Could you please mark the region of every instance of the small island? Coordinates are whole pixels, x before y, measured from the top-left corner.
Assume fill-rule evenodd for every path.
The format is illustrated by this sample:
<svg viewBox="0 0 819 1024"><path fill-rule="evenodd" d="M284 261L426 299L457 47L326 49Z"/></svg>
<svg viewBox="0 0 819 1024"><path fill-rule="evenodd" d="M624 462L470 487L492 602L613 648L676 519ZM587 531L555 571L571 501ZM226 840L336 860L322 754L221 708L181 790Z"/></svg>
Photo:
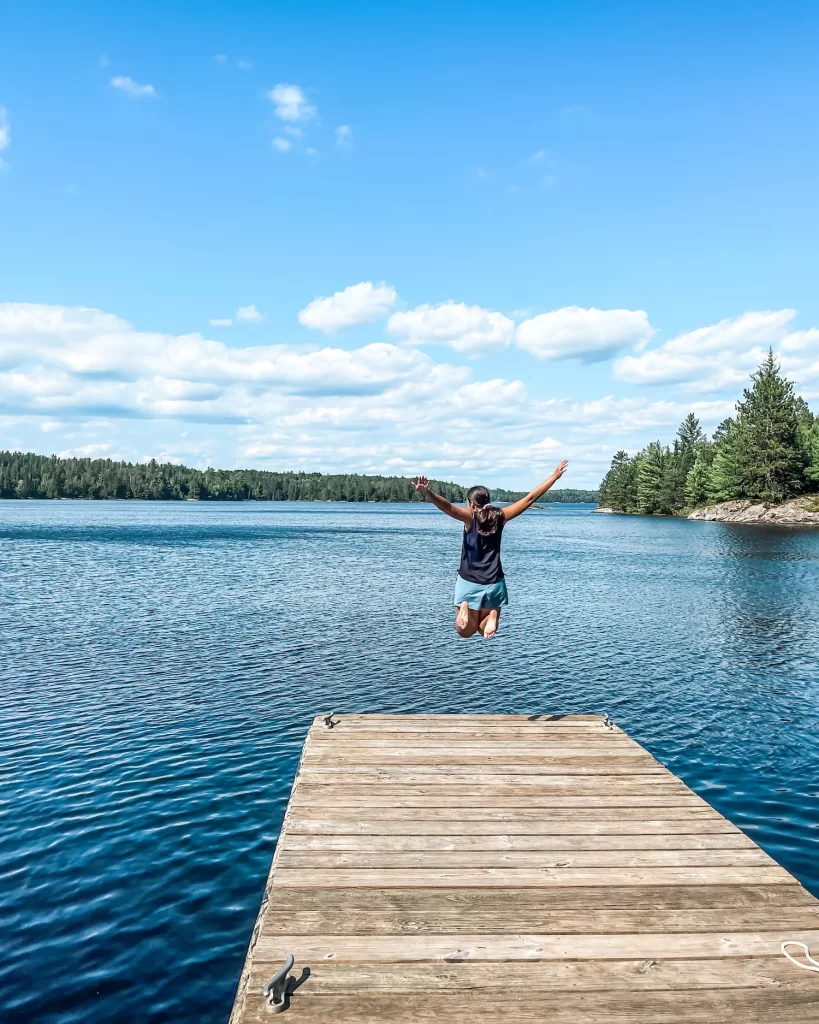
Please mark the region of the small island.
<svg viewBox="0 0 819 1024"><path fill-rule="evenodd" d="M691 412L684 420L671 447L655 441L634 456L618 450L600 487L598 513L680 517L698 520L732 523L795 525L819 525L819 419L782 373L773 351L769 350L736 407L736 415L723 421L710 439L705 435L696 416Z"/></svg>

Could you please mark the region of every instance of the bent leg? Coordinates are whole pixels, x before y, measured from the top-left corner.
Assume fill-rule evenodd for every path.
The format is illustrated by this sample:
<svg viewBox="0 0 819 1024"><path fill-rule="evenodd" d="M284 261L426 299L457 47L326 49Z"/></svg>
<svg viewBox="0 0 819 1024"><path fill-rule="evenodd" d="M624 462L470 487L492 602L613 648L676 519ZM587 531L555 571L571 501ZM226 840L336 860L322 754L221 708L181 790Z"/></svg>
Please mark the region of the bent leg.
<svg viewBox="0 0 819 1024"><path fill-rule="evenodd" d="M489 638L496 634L499 625L500 609L482 609L480 613L480 620L478 626L478 630L484 638Z"/></svg>
<svg viewBox="0 0 819 1024"><path fill-rule="evenodd" d="M479 627L480 613L479 609L470 609L464 601L459 610L455 625L456 630L460 636L465 638L473 636L477 631ZM466 618L462 619L462 611L466 606Z"/></svg>

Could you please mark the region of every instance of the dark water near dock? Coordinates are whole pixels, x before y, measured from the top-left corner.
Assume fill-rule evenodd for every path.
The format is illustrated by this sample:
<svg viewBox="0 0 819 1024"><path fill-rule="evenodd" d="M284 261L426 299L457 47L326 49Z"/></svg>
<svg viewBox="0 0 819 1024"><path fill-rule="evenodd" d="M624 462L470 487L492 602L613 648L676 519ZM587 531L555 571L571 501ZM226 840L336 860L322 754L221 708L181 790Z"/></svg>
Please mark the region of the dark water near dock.
<svg viewBox="0 0 819 1024"><path fill-rule="evenodd" d="M451 596L459 550L459 526L426 506L0 502L0 1021L10 1022L224 1022L227 1018L306 729L315 714L328 711L527 712L604 711L819 895L819 532L590 515L586 505L530 513L510 526L503 545L511 601L494 641L459 641L452 628Z"/></svg>

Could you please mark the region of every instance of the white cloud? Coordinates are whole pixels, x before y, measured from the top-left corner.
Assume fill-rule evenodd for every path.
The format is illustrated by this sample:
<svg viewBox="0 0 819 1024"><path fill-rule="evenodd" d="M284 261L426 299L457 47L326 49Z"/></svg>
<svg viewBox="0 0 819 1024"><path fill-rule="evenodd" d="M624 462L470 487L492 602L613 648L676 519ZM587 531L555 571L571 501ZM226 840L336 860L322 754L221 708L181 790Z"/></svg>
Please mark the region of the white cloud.
<svg viewBox="0 0 819 1024"><path fill-rule="evenodd" d="M275 344L233 348L194 333L180 336L135 330L129 323L101 310L19 303L0 303L0 401L8 410L41 414L52 420L62 412L117 416L168 417L223 421L250 421L280 406L280 395L373 395L404 382L435 376L435 367L424 354L379 342L351 351L330 347L312 351Z"/></svg>
<svg viewBox="0 0 819 1024"><path fill-rule="evenodd" d="M100 55L98 62L98 68L105 68L109 66L110 62L109 58L105 55Z"/></svg>
<svg viewBox="0 0 819 1024"><path fill-rule="evenodd" d="M111 443L90 443L82 446L71 448L55 453L59 458L111 458L110 452L112 447Z"/></svg>
<svg viewBox="0 0 819 1024"><path fill-rule="evenodd" d="M383 282L376 285L369 281L350 286L327 297L319 297L311 301L298 315L299 322L303 325L329 334L350 326L371 323L388 313L397 300L397 293L393 287Z"/></svg>
<svg viewBox="0 0 819 1024"><path fill-rule="evenodd" d="M645 393L631 397L614 394L582 400L532 395L524 381L499 377L478 380L470 367L435 361L421 348L375 342L349 351L331 343L315 348L271 344L231 347L196 333L184 335L140 331L117 316L93 309L8 303L0 305L0 422L7 445L46 453L61 449L78 453L90 444L111 445L105 453L135 461L148 452L191 464L410 474L424 469L446 479L529 488L565 456L572 462L565 486L594 486L600 481L616 448L635 451L654 438L670 439L684 415L693 410L709 430L733 410L736 391L714 400L669 393L656 400ZM786 332L778 349L804 368L799 390L812 371L814 385L819 382L819 329Z"/></svg>
<svg viewBox="0 0 819 1024"><path fill-rule="evenodd" d="M779 349L785 359L789 359L796 355L814 358L819 354L819 329L814 328L807 330L799 330L786 335L779 344Z"/></svg>
<svg viewBox="0 0 819 1024"><path fill-rule="evenodd" d="M479 307L450 301L437 306L421 305L414 309L393 314L387 324L387 331L394 336L402 338L406 343L415 345L444 344L457 351L474 357L501 350L507 347L514 337L514 322L502 314Z"/></svg>
<svg viewBox="0 0 819 1024"><path fill-rule="evenodd" d="M305 149L305 155L312 157L318 157L318 151L313 148L309 147Z"/></svg>
<svg viewBox="0 0 819 1024"><path fill-rule="evenodd" d="M295 122L309 120L317 114L316 108L309 103L303 90L297 85L285 83L276 84L268 93L268 97L275 106L275 112L277 117L286 122Z"/></svg>
<svg viewBox="0 0 819 1024"><path fill-rule="evenodd" d="M238 321L256 323L261 323L265 319L265 315L258 311L255 305L252 304L247 306L239 307L234 317Z"/></svg>
<svg viewBox="0 0 819 1024"><path fill-rule="evenodd" d="M278 136L273 138L272 145L278 152L289 152L292 148L292 142L284 137Z"/></svg>
<svg viewBox="0 0 819 1024"><path fill-rule="evenodd" d="M637 355L626 356L616 361L613 368L613 376L618 380L643 384L680 384L691 390L715 391L742 386L759 363L767 347L777 345L788 337L788 326L797 314L794 309L749 313L720 321L716 324L681 334L656 348ZM784 349L790 355L796 353L797 343L792 340ZM808 338L807 347L812 347Z"/></svg>
<svg viewBox="0 0 819 1024"><path fill-rule="evenodd" d="M545 423L560 424L581 432L586 436L621 437L640 432L670 431L674 429L688 413L693 411L707 426L714 426L733 412L734 404L732 400L707 401L651 400L642 397L630 398L610 395L603 398L581 401L565 399L550 399L537 403L539 421Z"/></svg>
<svg viewBox="0 0 819 1024"><path fill-rule="evenodd" d="M284 132L292 137L296 138L300 138L304 137L304 131L300 128L296 126L290 125L285 125L283 128Z"/></svg>
<svg viewBox="0 0 819 1024"><path fill-rule="evenodd" d="M154 86L150 84L140 84L129 77L125 76L118 76L111 79L110 83L112 87L121 91L133 98L156 98L158 94Z"/></svg>
<svg viewBox="0 0 819 1024"><path fill-rule="evenodd" d="M645 311L624 309L604 310L571 306L540 314L518 325L516 340L519 347L542 359L557 360L576 358L588 362L604 359L621 349L646 342L654 334Z"/></svg>
<svg viewBox="0 0 819 1024"><path fill-rule="evenodd" d="M212 326L231 326L233 322L231 318L214 318L209 320L209 324Z"/></svg>
<svg viewBox="0 0 819 1024"><path fill-rule="evenodd" d="M349 125L340 125L335 130L336 143L339 148L345 150L350 150L352 147L352 132Z"/></svg>
<svg viewBox="0 0 819 1024"><path fill-rule="evenodd" d="M238 68L244 70L248 70L252 69L254 65L252 61L249 61L245 59L238 59L236 63Z"/></svg>
<svg viewBox="0 0 819 1024"><path fill-rule="evenodd" d="M219 54L215 56L216 62L223 64L227 62L228 57L224 54Z"/></svg>
<svg viewBox="0 0 819 1024"><path fill-rule="evenodd" d="M480 180L490 180L494 178L494 172L489 171L482 167L475 167L475 176Z"/></svg>

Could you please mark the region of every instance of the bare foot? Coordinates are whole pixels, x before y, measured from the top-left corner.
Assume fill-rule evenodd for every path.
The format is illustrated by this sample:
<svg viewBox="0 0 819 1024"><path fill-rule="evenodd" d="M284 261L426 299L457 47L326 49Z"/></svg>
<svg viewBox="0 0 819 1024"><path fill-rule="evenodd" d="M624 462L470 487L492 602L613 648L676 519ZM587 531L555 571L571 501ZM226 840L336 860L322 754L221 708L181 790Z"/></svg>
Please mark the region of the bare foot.
<svg viewBox="0 0 819 1024"><path fill-rule="evenodd" d="M490 610L490 612L483 625L483 638L491 638L497 631L499 619L499 614L497 609Z"/></svg>
<svg viewBox="0 0 819 1024"><path fill-rule="evenodd" d="M469 606L467 601L463 601L460 606L456 618L456 629L466 629L469 621Z"/></svg>

